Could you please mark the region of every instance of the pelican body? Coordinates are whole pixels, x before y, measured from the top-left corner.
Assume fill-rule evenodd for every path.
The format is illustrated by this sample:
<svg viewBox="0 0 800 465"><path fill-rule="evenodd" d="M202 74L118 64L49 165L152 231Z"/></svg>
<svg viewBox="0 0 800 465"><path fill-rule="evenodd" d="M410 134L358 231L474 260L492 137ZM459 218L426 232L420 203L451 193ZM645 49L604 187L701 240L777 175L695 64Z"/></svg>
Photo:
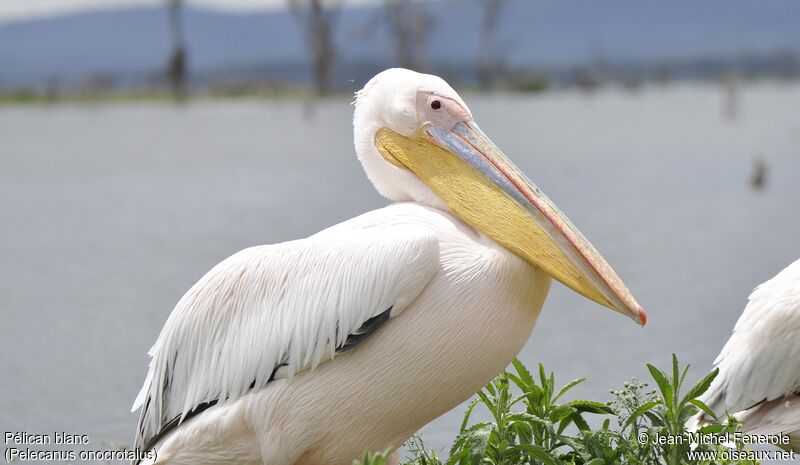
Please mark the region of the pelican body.
<svg viewBox="0 0 800 465"><path fill-rule="evenodd" d="M644 325L646 317L638 303L603 258L540 190L528 180L480 130L463 100L441 78L393 68L377 75L356 95L353 136L357 155L377 191L394 202L301 240L246 249L221 262L197 282L177 304L150 352L150 369L133 409L141 409L135 448L155 451L158 464L200 464L349 465L366 450L397 448L418 429L474 394L509 364L530 337L553 277L581 294Z"/></svg>
<svg viewBox="0 0 800 465"><path fill-rule="evenodd" d="M734 328L733 333L714 362L719 371L708 390L700 399L705 403L723 420L727 414L733 415L742 422L745 432L762 435L786 435L790 441L776 444L781 447L800 452L800 362L800 260L797 260L772 278L758 286L749 296L748 303ZM711 420L706 415L698 416L699 424Z"/></svg>

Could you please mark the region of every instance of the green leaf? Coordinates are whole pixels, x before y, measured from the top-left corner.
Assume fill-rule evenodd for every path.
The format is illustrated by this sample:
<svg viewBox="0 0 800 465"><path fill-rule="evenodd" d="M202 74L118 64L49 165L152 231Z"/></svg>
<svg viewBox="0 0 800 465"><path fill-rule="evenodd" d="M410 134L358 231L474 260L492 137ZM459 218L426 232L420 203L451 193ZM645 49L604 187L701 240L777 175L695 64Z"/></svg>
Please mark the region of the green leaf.
<svg viewBox="0 0 800 465"><path fill-rule="evenodd" d="M553 397L552 402L556 402L561 396L574 387L579 384L585 381L588 378L582 377L571 381L561 388L557 394Z"/></svg>
<svg viewBox="0 0 800 465"><path fill-rule="evenodd" d="M529 422L525 421L512 421L509 426L514 430L518 437L520 443L524 444L528 444L532 443L533 437L533 427Z"/></svg>
<svg viewBox="0 0 800 465"><path fill-rule="evenodd" d="M527 396L523 394L521 395L516 397L510 400L510 401L507 405L509 409L521 401L526 400Z"/></svg>
<svg viewBox="0 0 800 465"><path fill-rule="evenodd" d="M647 364L647 367L651 375L657 384L664 400L664 404L671 409L673 402L673 395L672 388L665 374L660 370L651 364Z"/></svg>
<svg viewBox="0 0 800 465"><path fill-rule="evenodd" d="M482 402L492 414L495 417L497 417L496 410L493 402L489 398L486 394L481 391L480 390L477 394Z"/></svg>
<svg viewBox="0 0 800 465"><path fill-rule="evenodd" d="M494 396L498 395L497 394L493 384L494 383L494 379L493 381L486 385L485 388L485 389L490 395Z"/></svg>
<svg viewBox="0 0 800 465"><path fill-rule="evenodd" d="M678 388L679 378L679 365L678 360L676 354L672 353L672 370L673 374L672 379L674 392L677 392Z"/></svg>
<svg viewBox="0 0 800 465"><path fill-rule="evenodd" d="M575 451L580 451L583 447L582 443L579 439L566 436L563 436L559 438L562 443L568 446Z"/></svg>
<svg viewBox="0 0 800 465"><path fill-rule="evenodd" d="M555 406L549 413L549 418L553 423L558 422L562 419L573 414L577 410L571 406L567 404Z"/></svg>
<svg viewBox="0 0 800 465"><path fill-rule="evenodd" d="M689 419L698 413L698 408L691 403L687 403L682 406L680 411L678 420L680 424L684 424L689 421Z"/></svg>
<svg viewBox="0 0 800 465"><path fill-rule="evenodd" d="M661 427L665 425L665 422L661 415L654 414L653 412L647 411L649 412L645 412L644 416L648 418L654 427Z"/></svg>
<svg viewBox="0 0 800 465"><path fill-rule="evenodd" d="M560 465L560 461L552 456L545 448L535 445L517 445L512 448L512 450L523 453L546 465Z"/></svg>
<svg viewBox="0 0 800 465"><path fill-rule="evenodd" d="M577 426L580 431L587 431L591 430L591 429L588 424L583 418L580 413L575 412L571 417L573 422Z"/></svg>
<svg viewBox="0 0 800 465"><path fill-rule="evenodd" d="M524 381L524 380L517 376L512 373L508 373L507 375L510 380L521 390L525 392L529 390L529 384Z"/></svg>
<svg viewBox="0 0 800 465"><path fill-rule="evenodd" d="M513 412L507 416L508 419L514 421L524 421L530 423L537 424L546 427L548 429L552 427L553 423L546 419L543 419L535 415L525 412Z"/></svg>
<svg viewBox="0 0 800 465"><path fill-rule="evenodd" d="M683 385L684 380L687 373L691 365L692 364L687 364L682 373L681 372L680 380L678 384L681 385Z"/></svg>
<svg viewBox="0 0 800 465"><path fill-rule="evenodd" d="M711 384L718 374L719 370L720 369L716 368L694 385L687 393L681 402L683 403L691 399L695 399L703 394L707 391Z"/></svg>
<svg viewBox="0 0 800 465"><path fill-rule="evenodd" d="M598 402L585 400L575 400L565 404L570 406L581 412L599 414L614 414L614 410L606 404Z"/></svg>
<svg viewBox="0 0 800 465"><path fill-rule="evenodd" d="M524 382L528 385L532 385L535 384L532 374L528 370L525 366L520 360L515 358L512 363L520 378Z"/></svg>
<svg viewBox="0 0 800 465"><path fill-rule="evenodd" d="M569 417L561 419L556 430L556 434L562 434L565 429L572 423L573 423L571 414Z"/></svg>
<svg viewBox="0 0 800 465"><path fill-rule="evenodd" d="M451 453L449 459L448 457L447 465L454 465L459 464L464 462L461 462L469 457L469 452L467 449L463 449L456 453ZM411 465L410 463L405 465Z"/></svg>
<svg viewBox="0 0 800 465"><path fill-rule="evenodd" d="M469 420L473 410L480 401L477 399L473 399L470 403L464 415L461 426L460 425L459 433L463 433L466 429Z"/></svg>
<svg viewBox="0 0 800 465"><path fill-rule="evenodd" d="M546 375L544 365L540 362L538 368L539 369L539 373L540 381L542 387L545 391L546 392L547 391L548 379Z"/></svg>

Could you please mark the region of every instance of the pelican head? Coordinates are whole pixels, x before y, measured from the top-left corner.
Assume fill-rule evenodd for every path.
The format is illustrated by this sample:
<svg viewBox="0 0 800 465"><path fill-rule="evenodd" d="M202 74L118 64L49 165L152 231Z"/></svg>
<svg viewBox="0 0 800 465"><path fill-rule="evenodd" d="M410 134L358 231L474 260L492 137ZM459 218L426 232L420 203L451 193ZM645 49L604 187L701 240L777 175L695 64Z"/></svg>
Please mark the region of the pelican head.
<svg viewBox="0 0 800 465"><path fill-rule="evenodd" d="M394 201L412 201L448 211L510 251L585 297L631 318L643 326L646 321L646 314L622 281L598 252L546 195L527 178L479 128L467 106L457 93L441 78L402 69L389 69L373 77L357 95L354 118L354 135L357 154L370 180L382 195Z"/></svg>

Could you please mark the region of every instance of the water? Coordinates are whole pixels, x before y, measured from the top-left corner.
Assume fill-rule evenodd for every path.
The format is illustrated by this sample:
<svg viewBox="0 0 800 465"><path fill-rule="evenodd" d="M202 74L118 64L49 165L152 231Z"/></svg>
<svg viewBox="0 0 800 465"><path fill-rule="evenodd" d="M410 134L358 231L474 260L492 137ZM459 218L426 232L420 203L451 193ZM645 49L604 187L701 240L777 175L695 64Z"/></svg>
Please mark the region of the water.
<svg viewBox="0 0 800 465"><path fill-rule="evenodd" d="M0 108L0 374L0 428L7 431L87 433L96 445L130 444L137 418L128 411L146 373L148 351L173 305L192 283L221 259L247 246L299 238L386 203L375 193L354 157L351 138L351 108L347 99L332 99L310 108L288 101L195 102L178 108L165 104L147 104ZM800 256L800 182L800 86L764 83L744 88L736 120L724 117L724 90L709 86L677 86L632 93L611 90L592 95L556 92L540 96L465 96L482 128L561 207L623 277L650 316L645 330L555 284L533 335L520 357L527 363L544 362L564 382L583 375L590 380L574 390L574 396L606 401L607 391L633 376L644 377L647 361L667 367L672 351L695 366L689 377L696 379L708 370L741 311L751 289ZM460 422L461 406L422 429L429 447L447 447ZM768 185L765 191L755 192L747 184L756 154L768 160Z"/></svg>

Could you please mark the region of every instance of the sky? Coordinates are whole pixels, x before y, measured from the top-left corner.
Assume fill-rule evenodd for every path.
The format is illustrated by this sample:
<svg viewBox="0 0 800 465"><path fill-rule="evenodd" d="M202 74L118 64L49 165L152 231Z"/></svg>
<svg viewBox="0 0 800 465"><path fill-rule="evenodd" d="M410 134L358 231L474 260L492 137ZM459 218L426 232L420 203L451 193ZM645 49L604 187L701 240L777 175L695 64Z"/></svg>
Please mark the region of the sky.
<svg viewBox="0 0 800 465"><path fill-rule="evenodd" d="M0 0L0 22L16 21L40 17L54 16L92 10L113 9L159 5L163 4L165 0ZM244 12L256 10L264 10L281 8L285 7L287 0L185 0L188 4L198 7L235 12ZM361 4L374 3L378 0L343 0L343 4L352 6Z"/></svg>

